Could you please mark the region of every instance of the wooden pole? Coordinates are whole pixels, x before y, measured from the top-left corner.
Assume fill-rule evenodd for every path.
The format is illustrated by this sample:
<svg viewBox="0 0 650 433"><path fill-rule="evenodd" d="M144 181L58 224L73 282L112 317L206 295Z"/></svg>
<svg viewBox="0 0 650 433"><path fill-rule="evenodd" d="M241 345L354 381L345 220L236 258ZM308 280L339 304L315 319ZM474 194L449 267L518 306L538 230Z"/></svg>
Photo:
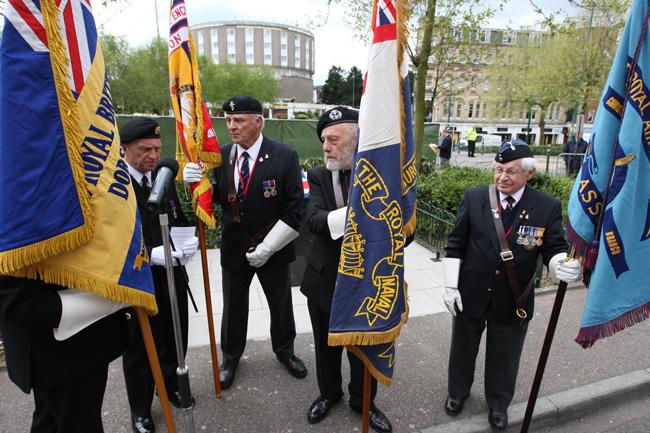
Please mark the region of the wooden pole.
<svg viewBox="0 0 650 433"><path fill-rule="evenodd" d="M210 284L209 279L209 273L207 257L207 247L204 223L197 218L198 222L197 227L199 238L204 288L206 303L206 311L208 322L208 326L211 354L214 386L217 398L221 398L221 387L219 379L219 364L216 340L214 326Z"/></svg>
<svg viewBox="0 0 650 433"><path fill-rule="evenodd" d="M524 418L522 422L521 433L527 433L529 428L540 387L554 335L561 310L567 287L566 281L560 281L556 295L546 334L540 355L537 368L528 401Z"/></svg>
<svg viewBox="0 0 650 433"><path fill-rule="evenodd" d="M364 384L363 397L362 420L362 433L369 433L369 419L370 405L371 383L371 375L369 370L367 366L364 366Z"/></svg>
<svg viewBox="0 0 650 433"><path fill-rule="evenodd" d="M163 378L161 369L148 318L146 313L142 307L135 307L135 308L149 361L155 384L158 394L163 414L167 427L168 433L176 433L175 425L173 419L171 411L167 392Z"/></svg>

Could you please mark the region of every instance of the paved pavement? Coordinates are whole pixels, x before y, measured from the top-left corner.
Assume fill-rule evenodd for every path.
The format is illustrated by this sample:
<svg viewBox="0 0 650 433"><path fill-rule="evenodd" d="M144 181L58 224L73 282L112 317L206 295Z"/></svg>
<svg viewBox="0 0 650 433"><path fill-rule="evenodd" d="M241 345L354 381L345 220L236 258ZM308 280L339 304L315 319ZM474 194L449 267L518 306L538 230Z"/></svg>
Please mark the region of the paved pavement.
<svg viewBox="0 0 650 433"><path fill-rule="evenodd" d="M214 395L202 293L195 289L201 312L190 316L191 347L187 356L193 394L197 402L193 415L197 432L334 433L360 431L360 417L342 401L323 422L312 426L305 418L308 406L318 395L315 374L313 342L304 297L294 288L294 305L297 327L296 354L304 360L310 373L303 381L291 377L272 354L268 332L268 311L258 286L253 284L249 322L249 341L234 384L219 400ZM576 336L586 293L584 288L577 286L568 290L542 387L533 426L543 433L629 433L646 432L650 385L650 372L646 349L650 346L650 322L640 324L596 344L592 349L584 350L572 340ZM433 262L428 251L415 243L405 250L410 292L411 317L397 343L398 358L393 386L379 389L376 403L391 419L395 432L488 432L487 411L483 390L483 371L484 349L479 353L475 383L463 413L456 419L448 418L443 409L446 392L446 375L450 336L451 319L441 302L442 282L439 263ZM510 411L511 431L516 431L524 409L554 298L554 290L538 292L535 317L530 326L520 368L517 391ZM32 397L21 393L8 379L5 371L0 370L0 433L27 432L29 428L33 406ZM126 433L130 432L129 415L120 360L111 364L103 414L106 433ZM210 258L214 311L220 314L221 308L218 251L210 251ZM157 400L152 409L158 432L166 431ZM194 288L199 286L196 276L199 265L194 261L190 266ZM174 409L177 431L183 431L181 412ZM348 376L344 362L344 377Z"/></svg>

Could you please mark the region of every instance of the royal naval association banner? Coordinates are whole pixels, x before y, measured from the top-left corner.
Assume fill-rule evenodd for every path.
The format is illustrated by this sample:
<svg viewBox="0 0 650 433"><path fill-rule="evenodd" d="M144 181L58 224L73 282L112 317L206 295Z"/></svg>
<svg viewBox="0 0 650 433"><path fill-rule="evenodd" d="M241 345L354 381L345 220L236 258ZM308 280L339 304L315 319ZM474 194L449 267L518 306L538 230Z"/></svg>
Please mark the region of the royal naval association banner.
<svg viewBox="0 0 650 433"><path fill-rule="evenodd" d="M650 285L647 274L650 252L650 81L650 43L648 31L648 0L634 0L598 109L588 150L570 197L567 237L579 255L585 256L585 267L589 289L580 330L575 341L587 348L598 340L648 318L650 311Z"/></svg>
<svg viewBox="0 0 650 433"><path fill-rule="evenodd" d="M172 0L170 11L169 59L170 94L177 125L177 158L181 167L179 174L182 178L182 168L187 161L197 163L205 169L201 181L190 185L192 192L192 203L198 218L213 230L217 225L213 213L212 187L207 175L208 169L221 164L220 148L205 104L202 99L197 58L187 19L187 13L184 0Z"/></svg>
<svg viewBox="0 0 650 433"><path fill-rule="evenodd" d="M141 228L129 173L121 151L109 86L90 2L86 0L8 0L5 9L5 21L0 48L0 204L0 274L41 279L47 282L87 291L112 300L145 307L151 312L157 311L147 253L141 238Z"/></svg>
<svg viewBox="0 0 650 433"><path fill-rule="evenodd" d="M353 176L337 281L332 306L328 341L330 345L344 345L360 357L376 379L386 385L391 383L396 355L394 343L408 317L407 286L404 280L404 254L405 240L415 230L415 216L416 174L412 128L411 102L405 53L407 32L406 27L408 2L401 0L376 0L373 5L372 24L373 36L359 117L359 141L353 168Z"/></svg>

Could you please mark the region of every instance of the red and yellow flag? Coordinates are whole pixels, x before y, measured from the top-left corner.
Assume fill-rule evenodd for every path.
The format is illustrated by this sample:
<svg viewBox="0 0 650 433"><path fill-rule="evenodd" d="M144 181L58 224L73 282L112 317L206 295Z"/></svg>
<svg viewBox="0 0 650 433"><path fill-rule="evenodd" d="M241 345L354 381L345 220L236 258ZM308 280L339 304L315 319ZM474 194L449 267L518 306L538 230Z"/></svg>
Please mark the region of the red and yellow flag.
<svg viewBox="0 0 650 433"><path fill-rule="evenodd" d="M182 169L187 162L197 163L206 171L201 181L191 184L193 206L199 219L212 229L217 226L212 210L212 188L207 176L208 169L221 164L220 148L205 103L202 98L197 59L194 45L190 34L184 0L172 0L170 10L169 60L170 95L176 120L177 158Z"/></svg>

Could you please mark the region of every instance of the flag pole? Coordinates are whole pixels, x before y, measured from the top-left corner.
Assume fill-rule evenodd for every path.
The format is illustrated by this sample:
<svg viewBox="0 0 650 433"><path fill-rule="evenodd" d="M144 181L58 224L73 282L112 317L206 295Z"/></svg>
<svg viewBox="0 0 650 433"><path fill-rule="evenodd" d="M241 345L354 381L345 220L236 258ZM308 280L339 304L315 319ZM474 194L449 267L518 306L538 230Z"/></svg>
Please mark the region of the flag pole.
<svg viewBox="0 0 650 433"><path fill-rule="evenodd" d="M205 230L205 224L198 218L197 228L199 239L204 287L208 325L212 363L213 379L215 389L216 397L221 399L221 387L219 379L219 364L216 340L214 326L213 314L207 257L207 248Z"/></svg>
<svg viewBox="0 0 650 433"><path fill-rule="evenodd" d="M147 315L142 307L135 307L141 332L144 342L147 354L161 406L163 414L167 427L168 433L176 433L175 425L172 416L167 392L163 378L156 349Z"/></svg>
<svg viewBox="0 0 650 433"><path fill-rule="evenodd" d="M364 384L363 397L362 420L362 433L369 433L369 414L370 404L371 382L371 376L368 367L364 365Z"/></svg>
<svg viewBox="0 0 650 433"><path fill-rule="evenodd" d="M567 287L566 281L560 281L557 291L545 338L543 344L540 355L537 368L531 389L520 433L528 433L529 426L531 421L537 398L541 384L557 324L561 310Z"/></svg>

